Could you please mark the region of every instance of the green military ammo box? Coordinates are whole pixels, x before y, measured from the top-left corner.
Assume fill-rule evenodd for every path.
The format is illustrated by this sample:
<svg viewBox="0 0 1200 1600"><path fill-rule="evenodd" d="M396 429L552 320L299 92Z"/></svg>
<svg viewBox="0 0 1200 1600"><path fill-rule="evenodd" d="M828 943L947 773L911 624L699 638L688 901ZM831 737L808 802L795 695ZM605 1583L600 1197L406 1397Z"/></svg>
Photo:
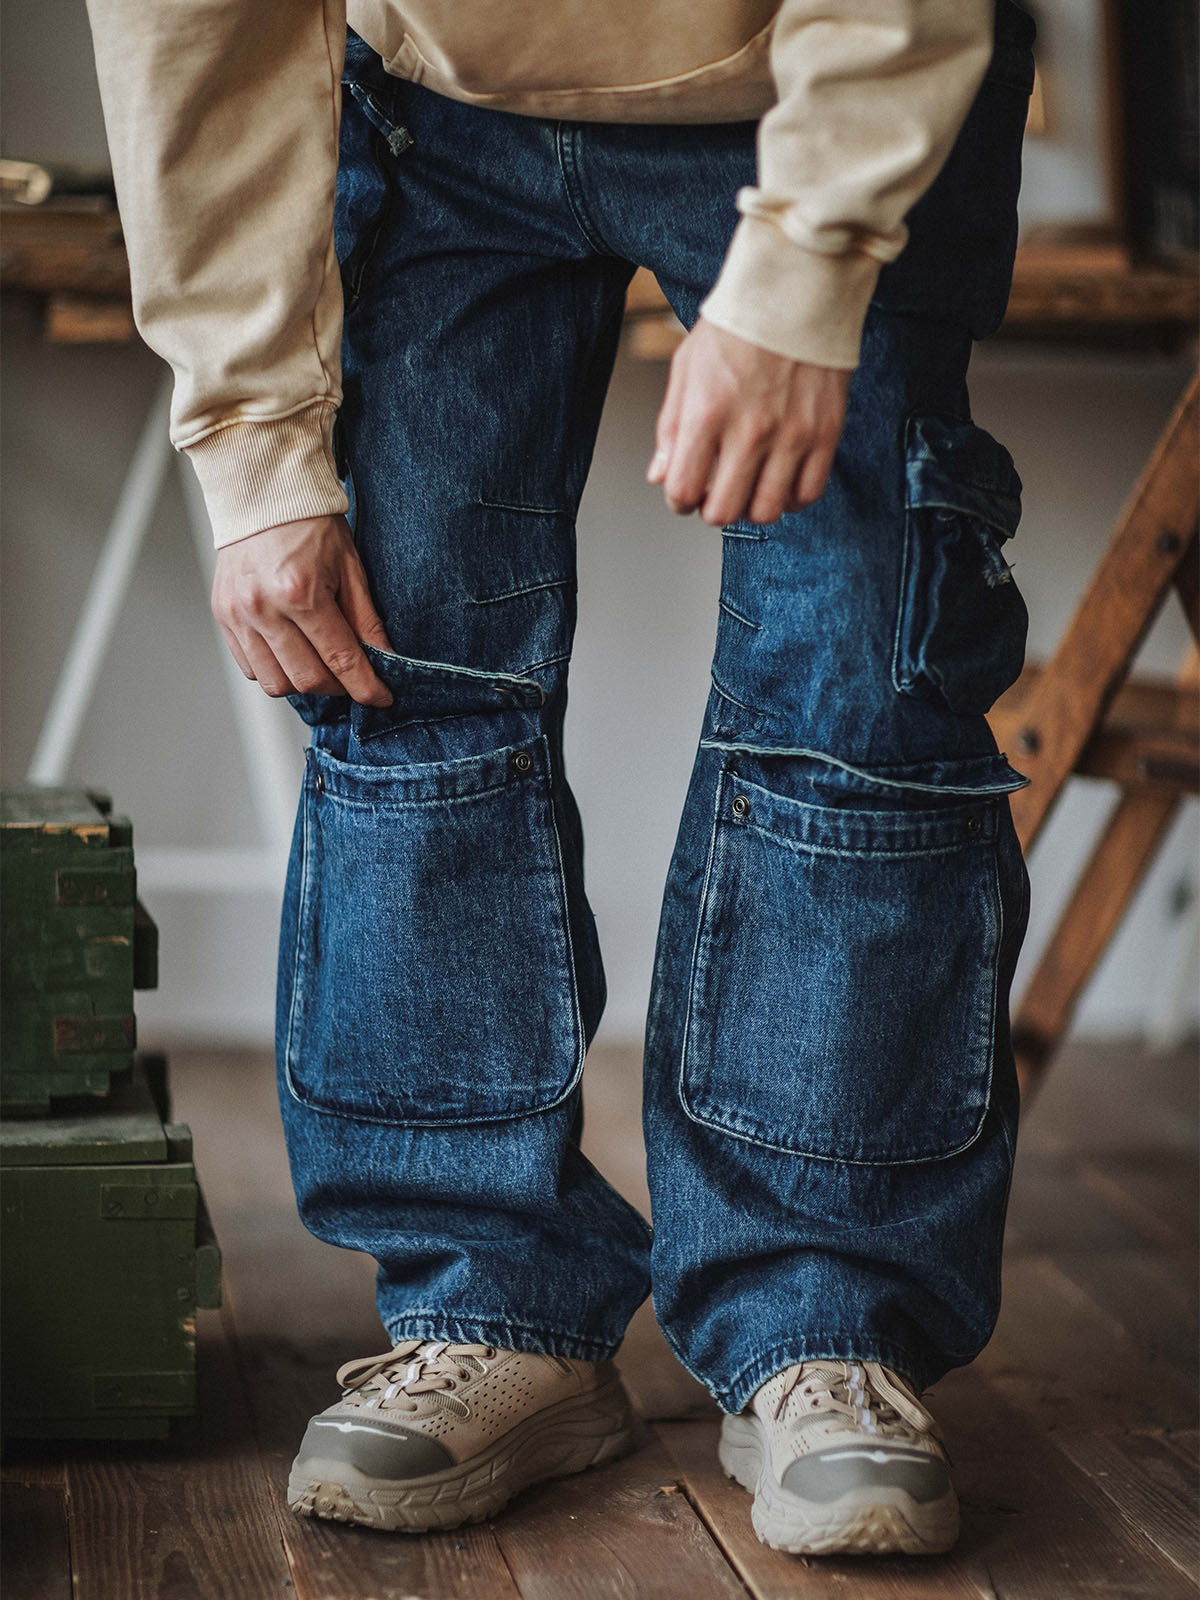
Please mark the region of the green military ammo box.
<svg viewBox="0 0 1200 1600"><path fill-rule="evenodd" d="M107 1104L84 1100L59 1107L50 1117L9 1119L0 1126L0 1257L4 1268L0 1307L0 1425L7 1436L85 1438L162 1437L173 1419L193 1412L195 1404L195 1311L220 1305L220 1257L198 1186L189 1128L169 1122L164 1057L138 1054L128 1081L116 1086Z"/></svg>
<svg viewBox="0 0 1200 1600"><path fill-rule="evenodd" d="M155 925L137 900L131 825L127 818L111 815L111 800L98 791L66 787L33 786L5 789L0 796L0 910L4 919L0 945L0 1108L6 1114L39 1114L60 1096L106 1095L115 1080L130 1073L135 1043L133 990L156 986L157 940Z"/></svg>

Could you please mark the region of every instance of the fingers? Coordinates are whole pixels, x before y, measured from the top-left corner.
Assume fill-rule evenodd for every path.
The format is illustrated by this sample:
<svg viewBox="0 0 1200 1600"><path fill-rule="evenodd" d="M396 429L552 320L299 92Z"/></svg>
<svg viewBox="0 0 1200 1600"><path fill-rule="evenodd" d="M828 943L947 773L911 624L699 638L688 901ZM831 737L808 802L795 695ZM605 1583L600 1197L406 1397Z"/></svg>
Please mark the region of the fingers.
<svg viewBox="0 0 1200 1600"><path fill-rule="evenodd" d="M355 551L344 574L339 599L342 611L356 637L388 653L395 653L383 623L375 608L361 561Z"/></svg>
<svg viewBox="0 0 1200 1600"><path fill-rule="evenodd" d="M251 668L252 675L264 692L275 699L295 691L296 687L264 636L259 633L247 630L240 635L240 642L243 653Z"/></svg>
<svg viewBox="0 0 1200 1600"><path fill-rule="evenodd" d="M711 325L701 316L676 353L656 430L656 448L647 477L661 485L669 507L684 515L699 508L704 521L722 526L742 518L764 525L778 520L784 513L814 503L825 490L844 420L851 373L792 360Z"/></svg>
<svg viewBox="0 0 1200 1600"><path fill-rule="evenodd" d="M682 397L685 385L682 366L678 359L672 359L666 393L656 421L655 436L655 450L647 471L647 480L654 484L662 483L666 477L677 435Z"/></svg>
<svg viewBox="0 0 1200 1600"><path fill-rule="evenodd" d="M738 519L744 514L762 470L765 442L761 432L747 431L740 433L728 433L722 438L716 472L701 509L701 519L714 526L720 526Z"/></svg>
<svg viewBox="0 0 1200 1600"><path fill-rule="evenodd" d="M334 692L344 692L360 703L377 706L386 706L392 703L392 692L376 675L362 649L355 631L340 608L332 603L306 620L306 632L321 659L338 683Z"/></svg>
<svg viewBox="0 0 1200 1600"><path fill-rule="evenodd" d="M347 694L361 703L383 706L393 703L391 692L373 670L359 640L391 650L384 626L374 607L363 568L344 517L320 517L276 526L219 550L212 599L212 612L241 671L274 697L292 693Z"/></svg>
<svg viewBox="0 0 1200 1600"><path fill-rule="evenodd" d="M806 456L796 476L794 491L795 508L800 509L816 503L825 492L835 456L836 442L823 441Z"/></svg>
<svg viewBox="0 0 1200 1600"><path fill-rule="evenodd" d="M256 677L252 668L233 629L218 619L218 625L230 651L244 677L252 681Z"/></svg>

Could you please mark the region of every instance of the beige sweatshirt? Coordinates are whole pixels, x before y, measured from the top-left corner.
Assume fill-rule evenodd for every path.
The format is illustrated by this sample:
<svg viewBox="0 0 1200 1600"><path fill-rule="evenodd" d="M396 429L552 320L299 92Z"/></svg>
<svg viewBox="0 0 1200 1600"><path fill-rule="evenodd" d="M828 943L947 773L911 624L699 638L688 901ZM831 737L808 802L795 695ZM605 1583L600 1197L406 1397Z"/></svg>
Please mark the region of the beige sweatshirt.
<svg viewBox="0 0 1200 1600"><path fill-rule="evenodd" d="M463 101L539 116L636 122L727 121L759 117L758 182L735 197L741 215L721 271L701 310L710 322L793 359L844 369L856 366L863 321L879 270L907 242L903 219L947 156L990 59L992 0L347 0L87 0L118 199L129 254L136 326L175 371L170 438L196 466L219 547L289 519L347 510L330 449L331 420L340 400L341 286L332 238L346 23L379 52L388 71Z"/></svg>

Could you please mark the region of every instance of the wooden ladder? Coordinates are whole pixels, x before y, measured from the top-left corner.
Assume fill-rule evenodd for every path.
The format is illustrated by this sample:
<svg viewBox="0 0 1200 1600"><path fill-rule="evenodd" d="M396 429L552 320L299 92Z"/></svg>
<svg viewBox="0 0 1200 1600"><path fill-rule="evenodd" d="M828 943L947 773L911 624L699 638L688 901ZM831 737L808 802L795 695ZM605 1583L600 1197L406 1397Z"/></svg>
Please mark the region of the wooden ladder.
<svg viewBox="0 0 1200 1600"><path fill-rule="evenodd" d="M1082 991L1117 929L1184 796L1200 791L1200 661L1194 641L1176 680L1129 677L1131 662L1171 588L1180 595L1195 642L1200 636L1200 445L1197 379L1192 378L1117 523L1116 530L1060 643L1047 665L1029 667L988 716L998 742L1033 781L1010 798L1021 847L1028 852L1072 773L1113 779L1122 792L1022 999L1014 1023L1014 1046L1023 1096L1029 1100L1065 1033Z"/></svg>

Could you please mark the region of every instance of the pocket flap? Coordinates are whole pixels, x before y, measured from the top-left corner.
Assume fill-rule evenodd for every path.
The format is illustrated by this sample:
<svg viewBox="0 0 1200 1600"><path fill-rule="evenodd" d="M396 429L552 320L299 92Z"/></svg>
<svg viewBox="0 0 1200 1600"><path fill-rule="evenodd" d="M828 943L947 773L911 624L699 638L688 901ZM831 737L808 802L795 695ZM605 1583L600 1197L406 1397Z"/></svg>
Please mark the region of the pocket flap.
<svg viewBox="0 0 1200 1600"><path fill-rule="evenodd" d="M965 513L985 521L1005 539L1014 534L1020 517L1022 484L1008 451L990 433L971 422L954 423L929 414L910 417L906 442L906 492L907 506L941 508Z"/></svg>
<svg viewBox="0 0 1200 1600"><path fill-rule="evenodd" d="M360 705L349 697L296 694L286 696L305 722L314 725L350 716L358 738L372 738L407 723L492 710L537 707L545 701L544 692L536 680L502 672L490 672L401 656L360 641L361 646L376 675L394 692L393 705L385 707Z"/></svg>

